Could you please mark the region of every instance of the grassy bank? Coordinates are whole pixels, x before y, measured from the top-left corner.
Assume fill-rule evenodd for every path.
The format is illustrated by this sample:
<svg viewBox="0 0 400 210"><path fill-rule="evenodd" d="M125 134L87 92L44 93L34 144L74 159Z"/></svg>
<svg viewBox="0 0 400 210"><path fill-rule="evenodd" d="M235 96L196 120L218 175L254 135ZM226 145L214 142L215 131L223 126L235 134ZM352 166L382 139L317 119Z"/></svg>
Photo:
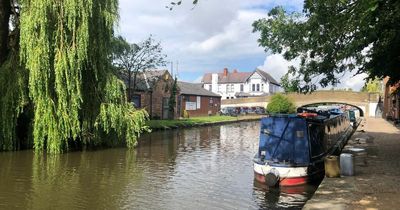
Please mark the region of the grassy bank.
<svg viewBox="0 0 400 210"><path fill-rule="evenodd" d="M214 116L198 117L194 117L186 119L166 120L151 120L147 123L152 130L169 129L185 127L189 127L202 125L217 124L228 122L244 121L249 120L256 120L261 118L263 116L259 115L249 115L245 116L240 116L236 117L228 116Z"/></svg>

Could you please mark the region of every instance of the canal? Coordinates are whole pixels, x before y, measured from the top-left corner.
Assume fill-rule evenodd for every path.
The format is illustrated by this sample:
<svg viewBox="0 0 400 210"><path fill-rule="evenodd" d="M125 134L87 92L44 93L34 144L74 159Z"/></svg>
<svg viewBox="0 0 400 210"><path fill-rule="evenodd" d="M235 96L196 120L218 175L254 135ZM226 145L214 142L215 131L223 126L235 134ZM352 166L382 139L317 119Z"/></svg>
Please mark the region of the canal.
<svg viewBox="0 0 400 210"><path fill-rule="evenodd" d="M289 208L300 209L311 196L317 187L310 185L298 188L276 189L269 189L253 181L252 159L258 147L259 122L244 122L224 125L200 127L181 130L160 131L142 136L136 149L130 150L123 148L109 149L94 151L72 152L56 156L39 156L30 151L8 152L0 153L0 209L173 209L282 209Z"/></svg>

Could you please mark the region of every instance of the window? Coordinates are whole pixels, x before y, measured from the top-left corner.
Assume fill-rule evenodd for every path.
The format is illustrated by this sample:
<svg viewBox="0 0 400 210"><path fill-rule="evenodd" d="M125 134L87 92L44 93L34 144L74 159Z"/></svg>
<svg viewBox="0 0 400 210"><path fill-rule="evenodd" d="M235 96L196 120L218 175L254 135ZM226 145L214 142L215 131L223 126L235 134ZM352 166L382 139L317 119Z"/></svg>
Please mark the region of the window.
<svg viewBox="0 0 400 210"><path fill-rule="evenodd" d="M209 85L209 91L212 91L212 85Z"/></svg>
<svg viewBox="0 0 400 210"><path fill-rule="evenodd" d="M255 84L252 84L252 90L254 93L255 89Z"/></svg>
<svg viewBox="0 0 400 210"><path fill-rule="evenodd" d="M196 99L196 103L197 101L196 105L197 109L200 109L201 107L201 96L197 96Z"/></svg>
<svg viewBox="0 0 400 210"><path fill-rule="evenodd" d="M234 85L232 84L227 84L226 87L226 91L229 92L233 92L234 88Z"/></svg>
<svg viewBox="0 0 400 210"><path fill-rule="evenodd" d="M261 84L261 91L264 91L264 84Z"/></svg>
<svg viewBox="0 0 400 210"><path fill-rule="evenodd" d="M139 95L133 95L132 98L132 102L134 103L134 107L136 108L140 108L141 106L141 96Z"/></svg>
<svg viewBox="0 0 400 210"><path fill-rule="evenodd" d="M242 83L240 86L240 92L243 92L244 90L244 85Z"/></svg>
<svg viewBox="0 0 400 210"><path fill-rule="evenodd" d="M311 155L312 157L316 157L320 156L324 154L325 150L323 139L324 134L323 132L323 128L321 125L313 124L309 124L309 140L312 148L314 148L311 151Z"/></svg>
<svg viewBox="0 0 400 210"><path fill-rule="evenodd" d="M257 84L257 91L260 91L260 84Z"/></svg>
<svg viewBox="0 0 400 210"><path fill-rule="evenodd" d="M214 102L213 103L213 98L211 96L209 99L209 106L212 107Z"/></svg>

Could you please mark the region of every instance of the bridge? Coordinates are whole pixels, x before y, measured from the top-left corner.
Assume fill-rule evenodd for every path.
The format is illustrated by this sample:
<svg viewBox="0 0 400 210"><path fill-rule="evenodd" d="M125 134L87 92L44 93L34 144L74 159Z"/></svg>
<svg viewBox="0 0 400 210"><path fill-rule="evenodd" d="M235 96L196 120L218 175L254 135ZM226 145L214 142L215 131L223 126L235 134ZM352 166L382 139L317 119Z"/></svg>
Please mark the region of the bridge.
<svg viewBox="0 0 400 210"><path fill-rule="evenodd" d="M309 94L302 94L292 93L286 94L295 104L298 107L306 105L321 104L344 104L352 106L360 110L360 115L366 117L374 117L377 106L379 99L379 94L377 93L356 92L348 91L316 91ZM230 99L222 100L221 107L231 107L248 106L246 107L259 106L266 107L272 96L264 96L262 97L257 97L234 99Z"/></svg>

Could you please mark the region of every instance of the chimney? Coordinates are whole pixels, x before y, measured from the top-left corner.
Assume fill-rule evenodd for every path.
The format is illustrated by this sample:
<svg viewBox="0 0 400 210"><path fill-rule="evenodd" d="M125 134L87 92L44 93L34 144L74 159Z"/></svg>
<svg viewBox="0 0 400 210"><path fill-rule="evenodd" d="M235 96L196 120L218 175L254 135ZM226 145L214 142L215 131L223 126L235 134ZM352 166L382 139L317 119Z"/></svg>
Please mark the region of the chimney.
<svg viewBox="0 0 400 210"><path fill-rule="evenodd" d="M228 74L228 68L224 68L223 72L223 76L227 76Z"/></svg>
<svg viewBox="0 0 400 210"><path fill-rule="evenodd" d="M237 73L238 71L239 70L235 69L234 68L233 73Z"/></svg>

